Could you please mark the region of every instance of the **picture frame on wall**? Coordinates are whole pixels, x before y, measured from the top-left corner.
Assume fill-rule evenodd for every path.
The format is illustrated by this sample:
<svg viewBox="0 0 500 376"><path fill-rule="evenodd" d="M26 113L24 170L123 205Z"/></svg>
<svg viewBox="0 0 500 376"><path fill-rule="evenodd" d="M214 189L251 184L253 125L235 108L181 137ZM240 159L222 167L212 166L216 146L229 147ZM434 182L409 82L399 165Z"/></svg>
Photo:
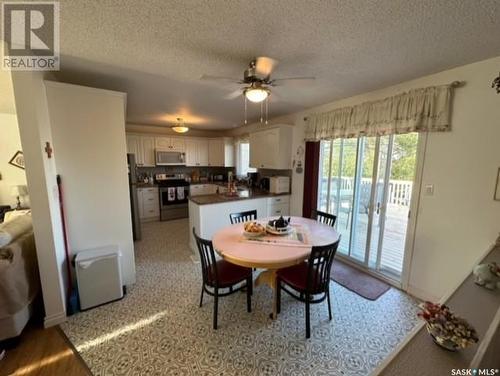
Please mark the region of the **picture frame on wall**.
<svg viewBox="0 0 500 376"><path fill-rule="evenodd" d="M20 168L24 170L25 168L24 156L22 151L17 151L8 163L16 167Z"/></svg>
<svg viewBox="0 0 500 376"><path fill-rule="evenodd" d="M496 182L494 194L494 200L499 201L500 201L500 166L497 171Z"/></svg>

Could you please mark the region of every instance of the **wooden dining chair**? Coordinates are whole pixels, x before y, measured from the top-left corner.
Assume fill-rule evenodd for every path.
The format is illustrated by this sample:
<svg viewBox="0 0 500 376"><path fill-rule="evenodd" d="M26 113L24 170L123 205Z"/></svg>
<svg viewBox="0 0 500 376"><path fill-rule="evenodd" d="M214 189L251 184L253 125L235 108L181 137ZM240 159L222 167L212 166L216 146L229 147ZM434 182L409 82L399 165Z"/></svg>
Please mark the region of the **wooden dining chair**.
<svg viewBox="0 0 500 376"><path fill-rule="evenodd" d="M277 312L280 313L281 307L281 290L283 290L296 299L305 303L306 338L310 338L310 305L320 303L327 299L328 305L329 319L332 320L332 316L329 287L331 266L339 244L340 238L336 242L325 246L318 246L312 247L311 255L307 261L297 265L278 270L276 282L277 290Z"/></svg>
<svg viewBox="0 0 500 376"><path fill-rule="evenodd" d="M257 210L252 210L243 212L235 213L231 213L230 216L230 220L231 224L233 224L245 222L258 219L257 218Z"/></svg>
<svg viewBox="0 0 500 376"><path fill-rule="evenodd" d="M253 288L252 269L239 266L228 262L224 260L216 260L212 241L200 238L196 233L194 226L193 232L199 252L202 272L202 288L199 307L202 306L204 292L214 297L213 328L217 330L218 306L218 301L219 297L227 296L246 287L247 303L247 311L251 313L251 296L253 292ZM235 288L234 287L244 281L246 283ZM220 289L228 289L221 293Z"/></svg>
<svg viewBox="0 0 500 376"><path fill-rule="evenodd" d="M313 208L311 218L316 220L321 223L323 223L329 226L334 227L337 217L338 216L321 211L314 209Z"/></svg>

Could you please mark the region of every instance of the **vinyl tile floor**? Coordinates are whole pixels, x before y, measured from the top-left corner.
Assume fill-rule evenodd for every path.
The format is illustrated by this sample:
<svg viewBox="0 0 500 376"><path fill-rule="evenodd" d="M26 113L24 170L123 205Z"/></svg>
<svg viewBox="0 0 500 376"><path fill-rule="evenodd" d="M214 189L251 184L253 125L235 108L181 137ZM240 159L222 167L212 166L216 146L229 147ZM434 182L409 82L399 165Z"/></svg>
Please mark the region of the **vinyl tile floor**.
<svg viewBox="0 0 500 376"><path fill-rule="evenodd" d="M198 307L201 285L201 272L199 263L194 262L188 244L188 221L184 220L143 224L143 239L135 244L137 281L122 300L74 315L61 327L95 375L325 375L368 375L405 338L418 322L416 315L418 302L393 287L376 301L369 301L333 282L331 288L333 320L329 322L327 303L312 305L311 318L312 331L310 340L305 340L304 304L282 293L282 311L277 320L269 319L273 292L266 286L255 287L252 299L252 313L246 313L246 294L238 293L219 299L219 328L215 332L212 328L213 299L205 294L203 307Z"/></svg>

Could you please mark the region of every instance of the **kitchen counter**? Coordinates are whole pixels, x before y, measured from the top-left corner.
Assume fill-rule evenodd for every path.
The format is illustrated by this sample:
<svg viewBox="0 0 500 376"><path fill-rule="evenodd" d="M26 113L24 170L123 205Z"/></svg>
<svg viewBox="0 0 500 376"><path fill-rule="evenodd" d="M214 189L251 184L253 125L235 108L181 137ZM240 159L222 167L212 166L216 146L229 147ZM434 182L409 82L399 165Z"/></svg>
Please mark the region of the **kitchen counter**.
<svg viewBox="0 0 500 376"><path fill-rule="evenodd" d="M153 188L158 187L158 184L142 183L137 183L136 186L138 188Z"/></svg>
<svg viewBox="0 0 500 376"><path fill-rule="evenodd" d="M286 193L276 194L266 191L258 189L252 189L250 190L246 190L238 191L236 195L218 194L191 196L190 195L189 200L198 205L203 205L216 204L237 201L254 199L261 198L265 198L281 196L287 196L291 193Z"/></svg>

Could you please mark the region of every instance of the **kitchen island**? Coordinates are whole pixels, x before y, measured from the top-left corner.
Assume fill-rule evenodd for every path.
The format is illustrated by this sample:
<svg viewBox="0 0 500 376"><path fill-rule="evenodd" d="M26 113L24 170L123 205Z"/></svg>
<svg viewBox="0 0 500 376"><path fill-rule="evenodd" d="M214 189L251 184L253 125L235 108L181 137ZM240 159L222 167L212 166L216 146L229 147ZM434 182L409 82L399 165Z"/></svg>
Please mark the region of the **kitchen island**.
<svg viewBox="0 0 500 376"><path fill-rule="evenodd" d="M211 239L215 232L224 227L230 225L229 214L251 210L257 210L257 218L264 218L272 216L289 215L289 193L283 194L273 194L260 190L241 190L235 195L217 194L194 196L189 196L189 218L190 246L194 253L198 253L192 232L193 226L201 238Z"/></svg>

